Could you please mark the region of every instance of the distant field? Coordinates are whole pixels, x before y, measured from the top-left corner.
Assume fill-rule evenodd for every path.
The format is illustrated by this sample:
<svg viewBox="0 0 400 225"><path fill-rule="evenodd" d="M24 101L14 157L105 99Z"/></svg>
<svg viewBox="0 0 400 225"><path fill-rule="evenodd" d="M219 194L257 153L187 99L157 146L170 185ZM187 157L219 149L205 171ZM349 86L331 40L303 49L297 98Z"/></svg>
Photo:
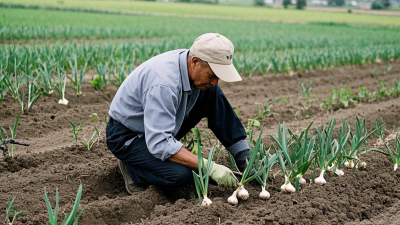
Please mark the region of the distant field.
<svg viewBox="0 0 400 225"><path fill-rule="evenodd" d="M235 54L234 63L244 75L265 74L272 70L274 73L335 67L351 64L356 65L374 61L378 58L385 61L399 58L400 54L400 33L397 28L357 26L335 24L331 25L325 23L301 24L275 23L255 21L235 21L216 19L181 18L175 17L136 15L129 15L37 9L0 8L0 38L5 43L5 47L0 49L0 53L5 55L15 53L16 61L22 60L29 51L37 52L37 58L46 57L47 51L57 54L60 49L65 52L67 60L76 53L80 60L85 60L88 54L94 54L98 59L88 62L91 69L100 62L104 62L122 57L124 62L136 65L155 55L169 50L181 48L189 48L196 37L204 33L213 32L221 33L231 39L235 45ZM13 52L12 44L18 44L17 51Z"/></svg>
<svg viewBox="0 0 400 225"><path fill-rule="evenodd" d="M178 3L147 2L139 1L82 0L0 0L0 3L35 5L57 7L94 9L127 12L133 12L145 14L160 15L170 15L190 17L206 17L245 20L252 20L278 22L291 23L327 22L369 25L400 26L400 21L399 17L389 16L383 16L359 14L354 14L334 12L303 11L292 9L273 9L265 7L241 6L212 5L208 4Z"/></svg>

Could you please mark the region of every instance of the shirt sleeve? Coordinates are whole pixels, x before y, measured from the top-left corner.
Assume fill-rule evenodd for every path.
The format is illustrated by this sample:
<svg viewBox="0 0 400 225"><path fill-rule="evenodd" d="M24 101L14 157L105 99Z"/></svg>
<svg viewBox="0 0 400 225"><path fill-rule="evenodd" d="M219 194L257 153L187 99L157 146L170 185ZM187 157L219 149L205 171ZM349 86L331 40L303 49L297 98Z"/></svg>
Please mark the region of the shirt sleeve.
<svg viewBox="0 0 400 225"><path fill-rule="evenodd" d="M163 161L175 154L180 150L183 144L174 138L175 134L173 133L176 126L176 113L179 102L178 96L170 87L162 85L151 86L144 94L143 97L144 120L145 140L150 153L155 157Z"/></svg>

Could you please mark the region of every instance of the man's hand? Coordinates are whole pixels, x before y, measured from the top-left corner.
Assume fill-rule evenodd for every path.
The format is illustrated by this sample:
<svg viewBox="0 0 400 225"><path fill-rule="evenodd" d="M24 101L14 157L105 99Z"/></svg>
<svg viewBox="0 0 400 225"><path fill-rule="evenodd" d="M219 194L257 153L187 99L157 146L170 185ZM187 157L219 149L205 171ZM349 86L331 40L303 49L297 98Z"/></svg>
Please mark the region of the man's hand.
<svg viewBox="0 0 400 225"><path fill-rule="evenodd" d="M234 156L234 158L236 165L240 171L240 172L244 172L247 166L247 161L251 160L250 159L250 152L249 150L245 150L238 153L238 154Z"/></svg>
<svg viewBox="0 0 400 225"><path fill-rule="evenodd" d="M211 167L210 176L219 186L222 186L226 188L236 187L239 181L237 179L233 173L230 169L224 166L213 162ZM204 161L205 165L207 165L207 161L205 158Z"/></svg>

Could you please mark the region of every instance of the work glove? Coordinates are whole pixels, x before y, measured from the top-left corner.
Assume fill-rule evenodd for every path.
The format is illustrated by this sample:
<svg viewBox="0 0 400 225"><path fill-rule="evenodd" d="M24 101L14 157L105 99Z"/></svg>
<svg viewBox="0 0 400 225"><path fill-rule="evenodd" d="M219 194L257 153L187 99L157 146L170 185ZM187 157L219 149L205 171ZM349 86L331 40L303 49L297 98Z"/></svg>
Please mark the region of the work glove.
<svg viewBox="0 0 400 225"><path fill-rule="evenodd" d="M240 152L234 156L233 155L236 165L238 168L240 172L244 172L247 166L247 163L250 159L250 152L247 148L246 150Z"/></svg>
<svg viewBox="0 0 400 225"><path fill-rule="evenodd" d="M210 175L211 179L215 181L218 185L218 186L222 186L226 188L229 188L236 187L239 181L237 179L233 173L230 169L222 165L220 165L212 161L211 166ZM208 160L204 159L204 164L207 165L207 161Z"/></svg>

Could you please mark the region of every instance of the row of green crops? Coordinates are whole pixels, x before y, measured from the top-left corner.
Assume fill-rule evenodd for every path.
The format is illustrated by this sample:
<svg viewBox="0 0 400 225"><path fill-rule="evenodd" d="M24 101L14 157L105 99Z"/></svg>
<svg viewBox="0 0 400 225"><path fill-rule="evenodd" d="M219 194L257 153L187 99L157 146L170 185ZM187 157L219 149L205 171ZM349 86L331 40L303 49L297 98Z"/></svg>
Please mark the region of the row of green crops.
<svg viewBox="0 0 400 225"><path fill-rule="evenodd" d="M253 140L252 131L248 141L252 149L251 156L247 167L242 176L238 189L234 191L233 195L228 198L228 202L234 205L238 204L238 198L245 200L249 197L248 191L244 188L244 184L254 179L260 183L262 191L258 197L262 199L268 199L270 195L267 190L267 183L271 168L275 165L279 168L285 179L280 191L291 193L299 190L307 182L304 176L311 178L309 183L314 183L318 185L323 185L327 182L324 177L326 174L331 173L336 176L344 176L343 166L354 170L367 167L367 163L361 159L364 154L373 151L390 157L394 164L394 170L395 172L400 162L400 142L397 130L385 138L382 134L387 133L385 125L380 123L375 118L375 127L371 129L367 129L365 118L360 119L356 116L354 127L344 120L336 128L336 119L330 120L329 124L325 126L317 126L312 129L314 122L309 123L306 129L300 133L294 132L287 128L284 122L278 125L278 135L269 135L273 141L270 147L261 142L262 128L257 140ZM383 149L373 148L368 147L366 141L375 134L384 145ZM207 201L207 182L202 187L204 197ZM207 170L199 171L199 175L195 174L195 180L197 176L201 177L201 172L207 176ZM394 143L389 141L388 137L396 135ZM212 156L213 150L211 150L209 159ZM200 143L200 138L198 134L197 139ZM199 199L203 198L199 192ZM201 185L197 182L197 188ZM249 174L249 170L254 172Z"/></svg>
<svg viewBox="0 0 400 225"><path fill-rule="evenodd" d="M35 38L39 39L44 38L61 39L84 38L94 39L103 38L136 38L163 37L167 39L173 37L178 38L182 47L187 47L200 35L207 32L219 32L232 40L237 50L242 51L261 51L271 49L281 50L299 48L317 48L329 46L349 46L353 45L366 46L385 44L398 44L400 33L397 28L375 27L358 27L342 24L288 24L248 21L236 21L209 19L183 18L171 17L93 13L48 10L38 9L17 9L0 7L0 38L6 40L21 40Z"/></svg>
<svg viewBox="0 0 400 225"><path fill-rule="evenodd" d="M54 46L25 46L0 49L0 103L8 93L18 102L23 102L24 94L19 91L25 86L28 90L24 92L28 95L28 108L34 104L41 93L47 95L52 93L56 88L60 95L60 99L64 99L66 79L70 81L76 94L80 96L84 75L92 75L91 85L96 89L108 92L108 86L112 85L118 88L130 72L140 63L153 56L168 50L172 44L166 41L161 41L156 43L128 43L117 45L112 44L96 45L73 45L69 44ZM312 51L296 51L254 53L250 55L238 54L234 59L235 66L242 75L250 76L256 73L265 74L271 71L275 73L292 71L321 69L349 65L358 65L368 62L374 62L379 58L386 61L399 58L400 46L383 48L375 47L371 50L350 50L343 48L329 48Z"/></svg>
<svg viewBox="0 0 400 225"><path fill-rule="evenodd" d="M38 69L41 62L45 62L49 65L56 64L65 71L69 71L68 62L76 57L79 65L87 64L87 70L95 70L100 63L107 64L109 68L117 67L122 64L135 66L156 55L169 50L179 48L179 39L171 39L169 40L160 40L156 42L125 42L121 44L108 43L100 44L70 44L26 46L12 46L0 47L0 71L2 76L7 76L19 74L28 68L34 72ZM261 52L238 52L233 59L234 64L240 73L247 76L257 73L264 74L271 72L275 73L304 70L312 70L336 67L347 65L359 65L370 62L372 63L379 59L383 61L388 61L392 59L398 59L400 55L400 45L377 45L366 48L338 47L328 47L317 49L304 49L280 51L272 50L268 50Z"/></svg>
<svg viewBox="0 0 400 225"><path fill-rule="evenodd" d="M373 102L377 100L384 100L388 98L396 97L400 96L400 84L398 80L394 78L393 83L393 87L388 87L384 81L379 82L380 86L377 90L368 91L365 87L359 87L358 93L353 91L351 88L342 88L339 90L330 90L332 97L324 99L323 100L322 108L329 111L336 110L340 108L347 108L348 106L357 104L360 102L365 102L369 103Z"/></svg>
<svg viewBox="0 0 400 225"><path fill-rule="evenodd" d="M336 12L329 12L287 9L271 8L263 7L227 6L212 4L197 4L193 3L189 4L180 2L172 1L168 3L164 2L146 1L127 1L113 0L109 1L99 0L60 0L56 1L52 0L0 0L3 6L14 7L49 7L61 9L78 10L90 11L95 10L110 12L117 12L143 14L177 16L187 18L187 17L208 18L220 18L241 20L262 21L278 22L301 23L317 22L334 23L344 23L361 24L391 26L400 26L399 20L394 16L382 16L367 14L356 14Z"/></svg>
<svg viewBox="0 0 400 225"><path fill-rule="evenodd" d="M156 55L170 50L190 47L196 37L207 32L219 32L231 39L235 45L234 65L242 75L249 76L260 74L322 69L343 66L394 60L400 57L400 32L396 29L377 27L354 27L346 25L300 24L278 24L262 22L237 21L185 18L92 13L31 9L0 8L0 37L6 44L0 47L0 101L9 93L18 102L24 102L23 97L28 101L28 108L34 104L40 94L48 95L55 89L59 92L64 103L65 84L68 79L77 95L81 94L81 88L84 76L88 74L92 75L92 85L97 89L107 91L110 84L117 87L134 68L146 60ZM19 89L26 88L25 95L21 95ZM27 39L29 44L24 44Z"/></svg>

